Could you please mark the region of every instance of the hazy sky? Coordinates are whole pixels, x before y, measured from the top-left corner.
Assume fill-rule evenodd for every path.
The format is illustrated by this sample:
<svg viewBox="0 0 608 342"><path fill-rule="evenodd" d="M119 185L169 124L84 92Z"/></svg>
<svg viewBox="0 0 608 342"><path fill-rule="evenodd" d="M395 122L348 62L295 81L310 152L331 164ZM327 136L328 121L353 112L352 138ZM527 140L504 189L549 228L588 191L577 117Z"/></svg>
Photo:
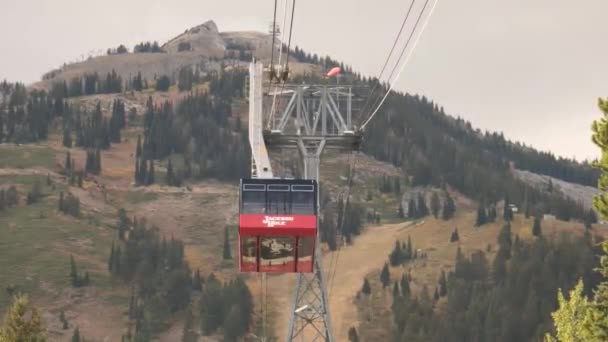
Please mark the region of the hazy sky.
<svg viewBox="0 0 608 342"><path fill-rule="evenodd" d="M596 106L597 96L608 96L608 32L608 0L440 0L436 10L406 70L398 83L399 90L423 94L443 105L448 113L466 118L479 128L503 131L507 137L562 155L582 159L596 157L597 149L590 143L590 123L601 115ZM3 41L0 45L0 79L19 80L29 83L38 80L43 73L92 50L103 50L124 43L131 48L135 43L146 40L165 41L191 27L213 18L221 30L267 30L272 17L273 0L177 0L171 1L149 0L0 0L0 29ZM293 41L308 51L326 54L350 64L365 74L378 74L410 0L355 1L351 0L299 0L296 6Z"/></svg>

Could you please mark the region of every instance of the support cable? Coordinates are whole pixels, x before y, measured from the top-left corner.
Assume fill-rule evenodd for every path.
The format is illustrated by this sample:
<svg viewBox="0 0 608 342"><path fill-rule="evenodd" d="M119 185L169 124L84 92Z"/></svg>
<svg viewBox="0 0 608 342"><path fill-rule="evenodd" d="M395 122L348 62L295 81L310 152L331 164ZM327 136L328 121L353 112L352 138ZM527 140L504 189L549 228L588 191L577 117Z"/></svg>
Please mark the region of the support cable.
<svg viewBox="0 0 608 342"><path fill-rule="evenodd" d="M286 61L284 70L282 70L282 74L279 78L282 82L281 90L278 96L282 96L286 80L287 80L291 41L293 29L293 25L295 13L296 0L292 0L292 7L289 32L288 41L286 52ZM273 99L270 116L269 125L271 121L273 121L276 108L276 96L277 94L276 89L279 87L276 87L274 92ZM288 0L285 3L285 10L287 7ZM281 48L283 48L283 42L281 42ZM284 34L284 28L283 31Z"/></svg>
<svg viewBox="0 0 608 342"><path fill-rule="evenodd" d="M283 16L281 28L281 32L280 45L278 61L279 68L281 68L282 64L283 47L285 35L285 27L287 15L288 0L282 0L283 10ZM278 86L275 86L275 91L273 97L269 119L267 123L267 127L269 130L274 122L274 112L276 97L276 91L278 88ZM270 92L270 87L269 90Z"/></svg>
<svg viewBox="0 0 608 342"><path fill-rule="evenodd" d="M274 78L274 53L275 47L276 31L277 25L276 23L277 5L278 0L275 0L274 3L273 21L272 24L272 35L271 52L270 73L270 78L269 91L272 84L272 82Z"/></svg>
<svg viewBox="0 0 608 342"><path fill-rule="evenodd" d="M280 94L281 97L282 95L289 72L289 65L290 49L293 29L293 25L295 13L295 10L296 0L292 0L292 9L290 21L290 27L289 31L288 42L286 52L286 59L285 68L283 71L283 76L281 89ZM275 109L274 102L273 103L272 113L274 114Z"/></svg>
<svg viewBox="0 0 608 342"><path fill-rule="evenodd" d="M397 45L400 39L401 35L409 17L414 4L415 4L416 0L412 0L405 16L403 20L399 31L394 41L391 49L378 76L378 82L375 83L363 107L361 108L364 110L366 109L373 94L379 83L381 83L382 76L388 64Z"/></svg>
<svg viewBox="0 0 608 342"><path fill-rule="evenodd" d="M292 36L294 18L295 12L296 0L292 0L292 7L291 20L289 33L287 49L286 63L285 72L287 72L288 74L289 58L290 48ZM286 76L283 81L284 83L286 80Z"/></svg>
<svg viewBox="0 0 608 342"><path fill-rule="evenodd" d="M422 9L418 16L418 17L411 31L405 44L402 49L398 58L393 67L389 76L387 80L390 82L393 78L393 76L403 57L408 48L412 38L415 33L421 19L428 4L429 0L426 0ZM377 99L372 107L372 108L376 108L380 99ZM394 83L397 80L393 80Z"/></svg>
<svg viewBox="0 0 608 342"><path fill-rule="evenodd" d="M288 0L283 0L283 17L281 29L281 40L280 38L281 44L279 58L279 65L281 65L281 62L283 50L283 44L285 36L285 29L287 14Z"/></svg>
<svg viewBox="0 0 608 342"><path fill-rule="evenodd" d="M263 303L264 307L263 326L263 335L264 341L266 341L267 335L267 325L268 305L268 301L267 297L268 291L268 287L267 276L264 272L262 278L263 276L264 296L264 301Z"/></svg>
<svg viewBox="0 0 608 342"><path fill-rule="evenodd" d="M266 337L264 332L265 332L265 316L264 295L264 288L263 273L258 273L258 276L260 284L260 314L262 322L262 338Z"/></svg>
<svg viewBox="0 0 608 342"><path fill-rule="evenodd" d="M353 183L354 183L354 178L357 162L358 154L351 152L351 158L349 170L349 176L347 180L347 188L345 192L346 194L342 200L343 202L341 220L339 228L339 231L343 230L345 220L346 220L347 207L350 202L350 195ZM337 250L334 265L333 270L328 278L328 298L330 298L337 270L342 244L340 244ZM330 262L330 269L331 267L331 260Z"/></svg>
<svg viewBox="0 0 608 342"><path fill-rule="evenodd" d="M370 116L362 125L359 130L363 131L366 126L377 113L391 92L396 82L395 82L399 77L407 64L421 37L436 7L438 0L434 0L433 6L428 14L418 35L415 40L412 49L408 53L399 70L397 74L390 84L390 86L386 93L380 102ZM424 11L424 9L419 17L420 19ZM416 28L413 29L412 34L414 33Z"/></svg>

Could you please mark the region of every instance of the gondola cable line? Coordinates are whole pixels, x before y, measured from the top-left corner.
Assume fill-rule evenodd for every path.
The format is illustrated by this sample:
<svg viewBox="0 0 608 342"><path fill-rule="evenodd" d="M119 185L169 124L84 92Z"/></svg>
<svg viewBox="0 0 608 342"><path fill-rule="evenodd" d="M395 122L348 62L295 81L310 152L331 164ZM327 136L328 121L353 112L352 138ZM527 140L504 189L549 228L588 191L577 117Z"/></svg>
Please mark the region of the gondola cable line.
<svg viewBox="0 0 608 342"><path fill-rule="evenodd" d="M412 47L407 54L405 59L402 63L397 74L390 84L390 86L385 95L366 121L362 125L359 129L363 132L365 128L377 113L384 103L394 87L401 74L404 70L412 55L412 54L416 47L435 9L438 2L438 0L434 0L433 6L426 17L422 27L417 36Z"/></svg>
<svg viewBox="0 0 608 342"><path fill-rule="evenodd" d="M400 52L399 56L395 62L387 79L388 85L387 89L391 84L391 79L392 82L396 81L393 77L397 68L402 60L404 55L408 48L412 38L414 34L415 34L421 19L428 4L430 0L425 0L423 7L419 14L405 43ZM377 108L379 102L383 98L379 97L374 102L371 108ZM372 97L374 93L370 93L368 99ZM390 93L390 90L387 90L387 93ZM379 83L376 83L377 86Z"/></svg>
<svg viewBox="0 0 608 342"><path fill-rule="evenodd" d="M289 72L288 68L289 66L290 49L292 37L295 12L296 0L292 0L292 4L290 22L288 41L286 48L286 60L284 69L280 64L281 70L281 74L278 81L281 81L281 90L278 95L282 96ZM271 125L274 119L274 115L276 110L276 99L278 84L275 88L270 114L270 119L268 123L269 127ZM285 5L285 11L287 8L288 0L286 0ZM281 49L283 49L283 41L281 41ZM285 30L283 29L282 33L284 34ZM281 52L279 59L282 55ZM284 21L285 24L285 18Z"/></svg>
<svg viewBox="0 0 608 342"><path fill-rule="evenodd" d="M359 130L363 130L378 111L392 90L395 80L398 79L401 73L404 69L429 21L439 0L435 0L431 9L414 43L413 47L409 52L402 64L398 74L385 95L372 114L363 124ZM350 192L352 185L352 177L356 166L357 156L355 156L352 161L350 170L349 181L347 185L347 195L343 200L343 212L340 224L340 230L342 230L345 220L346 208L349 203ZM398 64L407 48L412 37L415 32L417 27L428 4L429 0L426 1L421 11L409 37L404 47L401 52L397 62L393 68L389 77L389 81L391 79ZM336 261L334 262L332 274L328 279L328 285L329 287L328 296L330 296L334 282L337 269L337 260L339 259L340 249L336 253ZM393 50L392 48L387 61L387 63ZM410 11L409 10L405 17L409 16ZM402 27L405 25L405 19ZM393 47L396 45L396 41Z"/></svg>
<svg viewBox="0 0 608 342"><path fill-rule="evenodd" d="M373 94L379 83L380 84L385 70L388 65L394 51L399 41L407 22L414 4L415 4L416 0L412 0L405 15L398 33L395 38L392 46L389 52L382 68L378 76L378 82L375 83L370 92L370 94L367 98L365 103L362 108L364 110L366 109Z"/></svg>

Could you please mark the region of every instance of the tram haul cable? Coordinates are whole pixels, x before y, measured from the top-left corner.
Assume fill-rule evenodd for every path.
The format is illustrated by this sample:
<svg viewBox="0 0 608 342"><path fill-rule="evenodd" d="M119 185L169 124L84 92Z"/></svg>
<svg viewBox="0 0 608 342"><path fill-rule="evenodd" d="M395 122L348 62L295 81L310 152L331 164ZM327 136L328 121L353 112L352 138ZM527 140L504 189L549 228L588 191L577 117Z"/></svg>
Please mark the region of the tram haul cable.
<svg viewBox="0 0 608 342"><path fill-rule="evenodd" d="M296 0L292 0L292 9L290 23L289 35L288 40L287 51L285 73L287 73L288 73L289 61L290 48L291 44L293 27L295 12ZM283 80L283 82L285 82L287 78L287 74L286 74Z"/></svg>
<svg viewBox="0 0 608 342"><path fill-rule="evenodd" d="M345 192L346 194L341 200L343 201L341 218L339 228L338 226L337 232L343 230L345 219L346 221L347 207L350 202L350 195L354 179L357 163L358 154L355 154L355 152L351 152L351 159L349 165L349 175L347 181L347 188ZM330 297L333 286L335 282L335 278L341 250L342 245L339 245L336 253L335 260L333 267L333 271L331 270L332 266L333 256L330 262L330 270L328 270L328 297Z"/></svg>
<svg viewBox="0 0 608 342"><path fill-rule="evenodd" d="M372 95L377 87L381 82L382 76L400 39L401 35L409 17L414 4L415 4L416 0L412 0L405 16L403 20L397 36L396 36L390 51L379 74L377 83L375 83L370 92L370 96L368 96L363 108L364 111L368 105Z"/></svg>
<svg viewBox="0 0 608 342"><path fill-rule="evenodd" d="M268 92L270 92L271 91L275 73L274 64L275 41L276 40L277 28L276 18L277 10L277 4L278 0L274 0L274 6L272 26L271 28L272 42L270 47L271 51L271 57L270 64L269 77Z"/></svg>
<svg viewBox="0 0 608 342"><path fill-rule="evenodd" d="M286 61L285 66L283 69L281 61L283 53L284 37L285 31L284 27L285 25L289 0L285 0L284 8L283 23L283 27L281 35L281 46L279 54L279 66L282 70L281 69L281 74L277 79L282 82L281 90L278 96L281 96L283 92L284 88L288 75L288 70L290 50L291 40L293 29L293 23L294 21L296 0L292 0L292 8L290 22L289 34L287 47L286 52ZM274 116L276 109L276 100L278 85L277 85L274 92L273 97L270 113L269 119L267 125L268 128L270 128L274 120Z"/></svg>
<svg viewBox="0 0 608 342"><path fill-rule="evenodd" d="M430 0L426 0L422 9L418 16L418 17L413 27L405 44L401 50L400 54L392 69L390 74L388 78L389 84L390 84L392 78L399 64L402 59L417 28L427 6ZM372 107L372 108L376 108L380 99L377 99ZM393 80L393 82L395 81L397 80ZM389 90L387 93L391 91Z"/></svg>
<svg viewBox="0 0 608 342"><path fill-rule="evenodd" d="M431 8L428 15L426 17L422 27L417 36L412 47L407 54L406 57L402 63L400 68L397 74L390 84L389 88L384 96L366 121L361 125L360 129L362 132L382 106L391 92L404 69L412 55L412 54L416 47L436 7L438 0L434 0L433 6ZM422 10L420 18L424 12ZM411 32L415 32L415 28L414 30Z"/></svg>

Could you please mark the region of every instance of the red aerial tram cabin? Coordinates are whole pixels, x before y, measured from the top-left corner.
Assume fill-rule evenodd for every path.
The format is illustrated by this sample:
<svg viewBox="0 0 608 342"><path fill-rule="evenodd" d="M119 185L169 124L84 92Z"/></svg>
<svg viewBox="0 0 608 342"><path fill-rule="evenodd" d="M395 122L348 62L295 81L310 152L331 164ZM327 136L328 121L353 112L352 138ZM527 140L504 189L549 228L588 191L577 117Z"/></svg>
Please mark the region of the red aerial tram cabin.
<svg viewBox="0 0 608 342"><path fill-rule="evenodd" d="M239 263L241 272L254 272L277 273L295 272L299 273L312 272L313 268L317 230L317 182L313 180L271 179L241 179L240 186L239 245Z"/></svg>

